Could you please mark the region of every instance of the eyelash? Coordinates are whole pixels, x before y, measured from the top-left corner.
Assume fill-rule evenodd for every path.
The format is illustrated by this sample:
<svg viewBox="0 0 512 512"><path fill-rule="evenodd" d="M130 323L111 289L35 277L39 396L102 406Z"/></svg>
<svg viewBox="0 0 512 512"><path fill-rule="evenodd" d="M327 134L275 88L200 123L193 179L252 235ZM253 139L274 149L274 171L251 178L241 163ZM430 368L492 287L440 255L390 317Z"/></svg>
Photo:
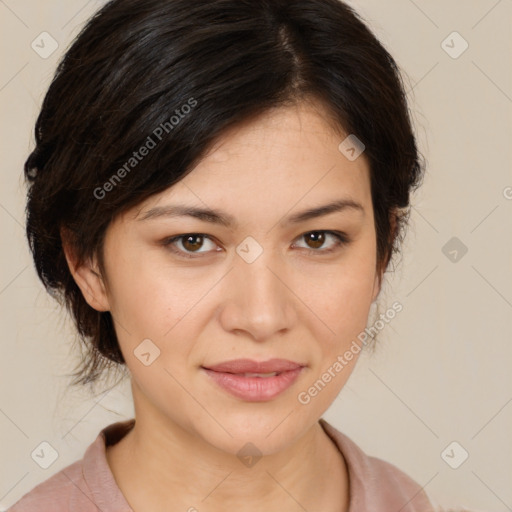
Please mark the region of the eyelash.
<svg viewBox="0 0 512 512"><path fill-rule="evenodd" d="M314 230L302 234L297 238L300 238L312 233L322 233L334 236L337 240L335 245L329 249L325 250L317 249L303 249L309 253L307 254L323 255L332 253L344 246L350 244L350 239L345 233L331 230ZM192 253L187 253L181 250L176 249L174 242L189 236L199 236L213 241L211 236L201 233L188 233L165 239L162 243L163 246L168 247L170 251L180 256L189 259L199 258L201 254L207 254L205 253L197 253L193 256Z"/></svg>

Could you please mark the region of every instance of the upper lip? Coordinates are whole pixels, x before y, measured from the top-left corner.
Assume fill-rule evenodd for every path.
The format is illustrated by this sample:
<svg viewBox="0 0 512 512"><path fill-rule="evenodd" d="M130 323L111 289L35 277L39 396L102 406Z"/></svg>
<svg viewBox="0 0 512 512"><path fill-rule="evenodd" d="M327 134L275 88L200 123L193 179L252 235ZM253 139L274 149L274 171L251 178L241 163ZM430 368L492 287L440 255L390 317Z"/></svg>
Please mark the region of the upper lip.
<svg viewBox="0 0 512 512"><path fill-rule="evenodd" d="M302 364L288 360L282 359L272 359L265 361L258 362L250 359L238 359L236 360L226 361L215 365L203 366L205 368L213 371L238 374L247 373L264 373L281 372L294 370L303 366Z"/></svg>

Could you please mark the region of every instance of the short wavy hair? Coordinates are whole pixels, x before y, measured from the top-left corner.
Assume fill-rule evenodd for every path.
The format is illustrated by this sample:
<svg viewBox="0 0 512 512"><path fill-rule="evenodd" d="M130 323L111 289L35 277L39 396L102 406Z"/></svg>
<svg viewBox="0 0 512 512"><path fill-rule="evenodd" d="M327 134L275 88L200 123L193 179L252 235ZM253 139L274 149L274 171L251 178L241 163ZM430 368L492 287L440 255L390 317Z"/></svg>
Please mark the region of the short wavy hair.
<svg viewBox="0 0 512 512"><path fill-rule="evenodd" d="M98 312L87 304L71 274L63 251L62 230L68 233L79 262L96 255L102 264L102 246L106 229L116 216L183 179L225 129L269 110L313 98L326 106L335 125L346 134L354 134L365 144L365 155L369 162L376 237L378 268L385 271L394 253L399 252L410 211L410 192L420 184L425 166L415 140L403 79L397 63L352 8L337 0L112 0L99 10L82 29L61 60L45 97L35 127L36 145L23 166L28 187L26 232L38 275L48 291L69 309L87 353L81 362L72 385L94 383L106 368L124 364L110 312ZM151 139L156 141L159 126L161 138L142 160L132 161L134 170L125 167L135 152Z"/></svg>

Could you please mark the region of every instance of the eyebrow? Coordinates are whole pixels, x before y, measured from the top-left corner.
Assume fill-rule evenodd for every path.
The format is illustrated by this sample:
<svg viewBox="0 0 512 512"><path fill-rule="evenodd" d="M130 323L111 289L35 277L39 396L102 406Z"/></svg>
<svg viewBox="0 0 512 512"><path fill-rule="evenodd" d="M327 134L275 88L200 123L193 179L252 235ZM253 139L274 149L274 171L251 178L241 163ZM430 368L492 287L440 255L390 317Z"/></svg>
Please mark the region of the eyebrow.
<svg viewBox="0 0 512 512"><path fill-rule="evenodd" d="M218 209L203 208L187 205L177 204L150 208L143 216L138 219L140 221L164 217L174 217L189 216L207 222L221 225L231 229L239 225L233 216ZM280 221L280 225L293 224L297 224L315 218L338 212L353 211L365 213L364 207L359 203L351 199L340 199L324 205L307 209L291 215Z"/></svg>

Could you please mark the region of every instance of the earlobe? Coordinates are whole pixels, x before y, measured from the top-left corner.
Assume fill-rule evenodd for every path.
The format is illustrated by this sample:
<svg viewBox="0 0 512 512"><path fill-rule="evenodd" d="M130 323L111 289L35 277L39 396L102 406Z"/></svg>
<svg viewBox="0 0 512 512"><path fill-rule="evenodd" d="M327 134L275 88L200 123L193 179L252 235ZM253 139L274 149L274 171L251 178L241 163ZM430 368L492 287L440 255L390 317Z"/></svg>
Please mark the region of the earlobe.
<svg viewBox="0 0 512 512"><path fill-rule="evenodd" d="M67 263L73 278L80 289L87 303L93 308L98 311L106 311L110 310L107 294L103 279L97 265L96 261L88 260L79 264L70 243L65 240L61 231L62 244Z"/></svg>

